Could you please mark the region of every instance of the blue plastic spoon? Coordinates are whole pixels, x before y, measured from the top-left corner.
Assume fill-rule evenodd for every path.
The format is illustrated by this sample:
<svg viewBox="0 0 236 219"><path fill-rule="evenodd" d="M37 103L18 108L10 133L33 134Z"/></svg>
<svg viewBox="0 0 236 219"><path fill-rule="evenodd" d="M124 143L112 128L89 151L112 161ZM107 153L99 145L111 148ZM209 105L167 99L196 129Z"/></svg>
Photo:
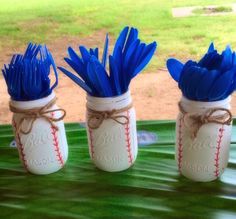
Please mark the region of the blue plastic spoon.
<svg viewBox="0 0 236 219"><path fill-rule="evenodd" d="M179 82L180 76L183 69L183 65L184 67L183 63L182 63L178 60L173 58L169 58L167 61L166 66L167 64L167 68L173 79L177 82Z"/></svg>

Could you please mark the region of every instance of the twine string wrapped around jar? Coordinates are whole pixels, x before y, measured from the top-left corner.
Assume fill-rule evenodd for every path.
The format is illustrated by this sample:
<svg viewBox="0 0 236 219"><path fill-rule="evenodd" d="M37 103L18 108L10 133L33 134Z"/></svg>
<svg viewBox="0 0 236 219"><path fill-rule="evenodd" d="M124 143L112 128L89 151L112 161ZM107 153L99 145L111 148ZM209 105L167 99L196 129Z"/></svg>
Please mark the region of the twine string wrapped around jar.
<svg viewBox="0 0 236 219"><path fill-rule="evenodd" d="M20 109L15 107L10 104L9 107L11 112L19 114L22 114L23 116L20 120L18 124L18 126L16 130L16 133L21 133L25 135L29 134L32 130L34 122L39 118L44 118L51 126L57 130L58 130L58 127L53 123L56 122L63 120L66 115L66 111L64 109L58 108L60 109L55 109L49 110L56 102L57 98L55 97L48 103L45 106L37 108L27 109ZM62 115L57 118L52 117L54 116L49 115L49 113L53 113L54 112L62 112ZM25 120L29 120L29 126L27 129L23 129L23 125Z"/></svg>
<svg viewBox="0 0 236 219"><path fill-rule="evenodd" d="M230 125L232 121L232 114L229 109L226 109L221 107L217 107L209 109L204 112L200 114L197 114L186 112L180 102L178 104L180 112L182 113L183 117L184 125L189 128L189 129L192 134L192 138L195 139L199 130L204 124L213 123L225 125ZM191 123L190 125L185 121L188 119L190 119ZM218 115L213 115L217 112L222 112L222 114Z"/></svg>
<svg viewBox="0 0 236 219"><path fill-rule="evenodd" d="M118 123L122 125L125 125L129 123L129 119L128 116L122 115L118 115L132 108L134 104L130 103L129 105L123 108L117 110L115 109L108 111L97 111L92 109L87 106L88 118L88 127L92 129L98 129L105 119L111 119ZM124 121L121 120L124 119Z"/></svg>

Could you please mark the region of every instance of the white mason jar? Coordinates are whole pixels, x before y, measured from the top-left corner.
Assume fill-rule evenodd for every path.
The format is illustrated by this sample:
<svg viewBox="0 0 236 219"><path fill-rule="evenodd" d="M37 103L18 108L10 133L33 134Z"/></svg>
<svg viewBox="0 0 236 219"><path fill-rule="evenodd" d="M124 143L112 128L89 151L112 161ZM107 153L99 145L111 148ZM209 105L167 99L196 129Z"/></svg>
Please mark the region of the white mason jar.
<svg viewBox="0 0 236 219"><path fill-rule="evenodd" d="M44 117L38 117L34 120L31 118L26 118L26 115L19 113L13 113L12 125L15 133L15 137L20 158L26 170L34 174L49 174L57 171L63 167L67 160L68 154L68 148L64 124L63 120L55 121L51 123ZM25 111L43 107L55 99L55 93L53 93L48 96L44 98L36 100L30 101L17 101L11 100L9 105L19 110ZM44 111L52 111L42 115L53 119L60 118L63 114L55 103ZM28 130L30 129L29 133L27 134L22 133L21 130ZM32 124L32 129L29 128ZM22 121L23 117L25 119Z"/></svg>
<svg viewBox="0 0 236 219"><path fill-rule="evenodd" d="M179 113L176 123L176 150L175 157L180 173L191 180L205 182L217 179L224 171L227 166L228 162L231 138L232 123L227 124L207 123L200 125L198 130L196 122L189 117L192 115L199 115L203 116L208 110L215 108L220 108L230 110L230 97L220 101L208 102L193 101L182 97L180 104L182 108L187 114ZM225 115L228 111L220 110L216 110L212 116L220 116ZM231 119L231 114L227 116Z"/></svg>
<svg viewBox="0 0 236 219"><path fill-rule="evenodd" d="M86 119L87 133L89 145L89 150L90 156L96 166L100 169L105 171L112 172L121 171L127 169L132 166L136 159L138 151L137 139L136 120L136 116L134 107L132 105L132 101L130 91L129 91L124 94L119 96L106 98L87 96L87 106ZM112 115L113 118L108 117L100 119L95 116L91 119L91 110L99 113L104 112L110 112L116 110L118 111ZM100 120L100 122L95 129L91 124L96 123Z"/></svg>

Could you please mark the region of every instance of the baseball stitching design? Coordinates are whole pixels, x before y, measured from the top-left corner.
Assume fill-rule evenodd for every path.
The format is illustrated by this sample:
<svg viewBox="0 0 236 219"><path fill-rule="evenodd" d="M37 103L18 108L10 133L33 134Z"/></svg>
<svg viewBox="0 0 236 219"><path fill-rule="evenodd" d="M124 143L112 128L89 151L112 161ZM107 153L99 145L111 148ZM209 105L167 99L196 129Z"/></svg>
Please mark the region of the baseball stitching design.
<svg viewBox="0 0 236 219"><path fill-rule="evenodd" d="M128 121L128 123L125 126L125 133L126 147L128 154L128 160L131 165L133 162L131 147L130 132L130 125ZM129 121L130 121L130 114L129 110L127 110L127 114L128 120Z"/></svg>
<svg viewBox="0 0 236 219"><path fill-rule="evenodd" d="M93 137L92 133L93 135L92 130L91 128L87 128L89 129L89 133L90 145L89 143L90 148L91 158L94 159L94 154L95 154L93 142Z"/></svg>
<svg viewBox="0 0 236 219"><path fill-rule="evenodd" d="M64 163L60 150L58 139L57 135L57 131L55 127L51 126L51 133L53 137L53 146L54 144L57 159L61 166L65 165L64 164ZM54 117L54 112L51 112L51 116Z"/></svg>
<svg viewBox="0 0 236 219"><path fill-rule="evenodd" d="M19 133L15 131L15 135L17 143L18 153L19 151L20 158L26 171L28 171L27 161L25 157L24 148L22 143L21 140ZM15 130L17 130L17 125L14 119L13 120L13 125Z"/></svg>
<svg viewBox="0 0 236 219"><path fill-rule="evenodd" d="M179 120L178 129L178 169L180 173L181 171L182 162L183 154L183 149L182 134L182 127L183 117L181 116Z"/></svg>
<svg viewBox="0 0 236 219"><path fill-rule="evenodd" d="M217 143L215 157L215 162L214 167L215 165L215 172L214 170L215 176L216 177L218 178L219 176L220 167L219 169L220 152L221 146L223 135L225 128L224 130L224 125L221 125L223 126L219 129Z"/></svg>

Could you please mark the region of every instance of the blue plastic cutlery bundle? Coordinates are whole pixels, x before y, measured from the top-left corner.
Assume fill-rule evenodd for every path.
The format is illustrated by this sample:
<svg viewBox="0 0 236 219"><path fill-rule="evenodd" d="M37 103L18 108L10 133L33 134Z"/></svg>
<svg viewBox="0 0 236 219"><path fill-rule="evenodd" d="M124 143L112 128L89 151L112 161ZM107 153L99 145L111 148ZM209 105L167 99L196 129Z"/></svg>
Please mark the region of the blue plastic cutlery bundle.
<svg viewBox="0 0 236 219"><path fill-rule="evenodd" d="M76 76L64 68L60 67L59 68L63 73L69 77L76 83L83 88L86 92L92 96L101 97L111 97L120 95L124 93L128 90L131 81L137 74L141 72L151 59L155 51L157 46L156 42L147 45L138 39L138 30L134 28L125 27L120 34L114 46L113 54L109 56L108 52L109 40L108 35L106 36L102 58L100 60L98 48L92 49L91 47L88 51L83 45L79 47L81 58L70 46L68 49L69 58L65 58L65 60L68 64L80 77ZM106 65L109 58L109 64L108 71Z"/></svg>
<svg viewBox="0 0 236 219"><path fill-rule="evenodd" d="M179 87L181 90L184 96L191 100L204 101L215 101L224 99L230 95L234 91L236 87L236 56L234 51L233 53L229 45L220 55L216 50L213 43L211 43L207 52L199 62L197 62L190 60L183 64L179 61L173 58L167 59L167 67L170 73L174 80L178 82Z"/></svg>
<svg viewBox="0 0 236 219"><path fill-rule="evenodd" d="M25 51L24 55L20 54L15 54L8 65L4 65L2 71L8 88L8 92L12 99L18 101L27 101L39 99L48 96L57 85L58 83L58 77L56 67L53 58L51 54L48 50L46 46L43 46L30 43ZM56 80L53 86L50 88L50 77L49 79L51 65L55 74Z"/></svg>

